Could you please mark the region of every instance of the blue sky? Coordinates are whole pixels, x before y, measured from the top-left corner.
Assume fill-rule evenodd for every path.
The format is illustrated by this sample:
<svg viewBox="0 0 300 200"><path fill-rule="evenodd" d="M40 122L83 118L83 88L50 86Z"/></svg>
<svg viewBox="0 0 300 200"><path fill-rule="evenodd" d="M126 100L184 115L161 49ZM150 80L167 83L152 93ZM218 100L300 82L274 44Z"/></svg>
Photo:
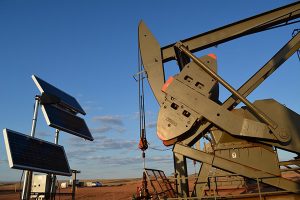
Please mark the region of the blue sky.
<svg viewBox="0 0 300 200"><path fill-rule="evenodd" d="M77 98L87 113L85 119L95 138L93 143L62 132L59 143L65 147L71 167L82 171L81 178L120 178L141 176L142 162L141 153L137 148L139 133L137 84L132 77L137 71L137 29L140 19L145 22L162 46L236 21L293 2L284 0L280 1L267 0L263 1L198 1L173 1L169 0L137 1L77 1L22 1L0 0L0 80L1 102L0 127L30 134L34 97L39 92L30 77L33 73ZM219 74L236 88L240 86L283 46L291 37L292 30L300 26L296 25L273 30L239 39L229 43L198 53L199 56L214 52L218 58ZM300 69L298 59L295 55L248 97L251 102L257 99L273 98L300 114L299 93L299 75ZM148 139L152 147L165 149L156 135L155 124L159 108L147 84L145 101ZM162 152L149 149L147 153L147 167L164 169L169 175L173 171L172 152L168 150ZM18 180L21 174L19 170L9 169L2 135L0 141L0 181ZM50 141L54 140L54 129L47 127L41 112L39 114L36 137ZM168 74L174 74L177 69L173 61L165 66ZM220 100L225 100L230 94L223 89L220 95ZM282 154L281 158L287 158L287 154Z"/></svg>

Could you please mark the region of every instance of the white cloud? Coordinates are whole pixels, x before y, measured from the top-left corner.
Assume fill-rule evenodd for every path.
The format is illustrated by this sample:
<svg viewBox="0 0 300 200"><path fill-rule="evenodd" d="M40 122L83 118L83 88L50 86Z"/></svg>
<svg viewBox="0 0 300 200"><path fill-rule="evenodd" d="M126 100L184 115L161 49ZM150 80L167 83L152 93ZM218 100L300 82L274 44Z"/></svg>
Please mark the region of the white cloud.
<svg viewBox="0 0 300 200"><path fill-rule="evenodd" d="M106 124L110 124L114 125L123 126L123 122L120 116L117 116L107 115L105 116L97 116L93 117L93 121L100 121L102 123Z"/></svg>
<svg viewBox="0 0 300 200"><path fill-rule="evenodd" d="M96 128L91 128L91 131L94 133L102 133L107 132L113 130L118 131L116 132L122 133L126 131L126 129L124 126L123 117L122 117L118 115L104 115L102 116L96 116L92 118L93 121L102 123L101 124L100 127Z"/></svg>
<svg viewBox="0 0 300 200"><path fill-rule="evenodd" d="M90 131L93 133L104 133L109 131L112 130L112 127L107 126L103 126L103 127L94 128L90 128Z"/></svg>

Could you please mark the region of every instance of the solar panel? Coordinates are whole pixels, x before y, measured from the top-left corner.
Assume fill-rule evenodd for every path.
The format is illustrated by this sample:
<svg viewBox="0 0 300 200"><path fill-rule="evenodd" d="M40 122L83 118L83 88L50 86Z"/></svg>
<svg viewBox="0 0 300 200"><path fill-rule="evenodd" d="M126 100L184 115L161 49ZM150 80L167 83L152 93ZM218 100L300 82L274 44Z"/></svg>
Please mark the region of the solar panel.
<svg viewBox="0 0 300 200"><path fill-rule="evenodd" d="M32 78L42 95L44 93L48 95L57 97L59 99L59 103L66 107L67 107L70 109L80 113L84 115L86 114L85 112L75 98L59 89L50 84L38 77L34 75L32 75Z"/></svg>
<svg viewBox="0 0 300 200"><path fill-rule="evenodd" d="M45 141L7 129L4 129L3 132L9 165L11 168L23 170L31 170L37 172L58 174L57 175L71 176L71 172L67 158L63 147L49 142Z"/></svg>
<svg viewBox="0 0 300 200"><path fill-rule="evenodd" d="M32 78L38 88L42 94L41 98L42 110L45 117L48 125L52 127L72 134L83 138L89 140L93 141L93 138L84 120L76 115L78 112L85 115L86 114L75 98L55 87L45 81L34 75L32 75Z"/></svg>
<svg viewBox="0 0 300 200"><path fill-rule="evenodd" d="M48 125L52 127L69 133L83 138L92 141L94 140L84 120L81 118L66 111L59 108L54 105L46 104L47 105L42 105L42 109L44 116L46 119Z"/></svg>

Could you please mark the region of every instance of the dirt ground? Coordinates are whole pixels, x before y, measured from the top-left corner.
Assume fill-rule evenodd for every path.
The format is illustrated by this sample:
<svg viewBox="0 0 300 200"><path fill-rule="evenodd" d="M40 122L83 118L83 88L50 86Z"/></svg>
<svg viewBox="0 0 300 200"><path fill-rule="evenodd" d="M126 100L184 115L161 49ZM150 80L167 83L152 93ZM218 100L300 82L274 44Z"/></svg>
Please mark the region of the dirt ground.
<svg viewBox="0 0 300 200"><path fill-rule="evenodd" d="M76 200L131 200L134 194L136 194L137 187L141 185L141 179L114 179L112 180L96 180L103 183L104 187L78 187L76 190ZM0 184L0 200L15 200L20 199L20 191L19 184ZM229 186L223 185L218 185L219 191L218 195L235 195L244 192L245 188L234 188L234 189ZM288 179L291 179L297 182L300 181L300 177L298 174L296 177L294 173L287 173L283 176ZM274 199L286 199L293 200L300 199L300 194L296 195L292 195L289 197L285 195L283 196L278 196ZM71 195L67 196L56 196L55 200L72 200ZM58 189L56 193L71 193L71 189L70 187L66 189ZM209 196L213 194L209 189L205 193ZM189 180L190 186L193 186L193 180ZM150 185L148 185L151 194L152 189ZM251 198L246 200L258 199L256 198ZM84 180L87 181L93 181L91 180Z"/></svg>
<svg viewBox="0 0 300 200"><path fill-rule="evenodd" d="M118 180L120 181L115 181L108 186L100 187L84 187L76 189L76 200L131 200L133 195L136 191L137 186L139 186L141 182L136 180ZM16 190L15 184L10 184L8 185L4 185L0 186L0 200L15 200L20 199L20 191ZM71 196L57 196L55 200L67 200L71 199ZM65 189L61 189L56 192L66 193L71 192L70 188Z"/></svg>

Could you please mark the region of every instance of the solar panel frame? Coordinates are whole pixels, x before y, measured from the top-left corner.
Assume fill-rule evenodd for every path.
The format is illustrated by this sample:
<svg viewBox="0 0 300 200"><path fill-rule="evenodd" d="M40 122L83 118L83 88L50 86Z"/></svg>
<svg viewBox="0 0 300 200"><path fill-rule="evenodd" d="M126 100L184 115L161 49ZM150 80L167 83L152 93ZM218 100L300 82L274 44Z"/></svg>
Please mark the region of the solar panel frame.
<svg viewBox="0 0 300 200"><path fill-rule="evenodd" d="M4 140L6 149L9 166L11 168L23 170L29 170L37 172L46 173L50 173L65 176L71 176L72 174L68 161L64 148L62 146L55 144L36 138L8 129L3 129ZM61 154L58 155L62 157L57 157L57 152L52 152L51 151L52 158L55 153L55 158L58 158L51 164L47 164L48 168L42 166L44 163L37 164L37 159L42 157L39 155L41 152L41 150L34 155L32 154L35 147L43 146L45 152L45 147L49 150L57 149ZM20 144L18 149L12 149L18 144L13 141L12 137L15 137L15 140L22 140L22 144ZM21 148L23 144L24 147L29 140L32 143L26 147L30 146L31 149L27 149L27 151ZM51 161L51 156L43 159L44 160ZM20 151L22 152L22 159L18 158ZM61 166L53 166L53 163L57 164L58 161ZM26 153L31 154L32 158L24 155ZM23 164L19 160L24 161ZM31 165L25 163L29 163L30 161ZM61 167L61 170L57 169Z"/></svg>
<svg viewBox="0 0 300 200"><path fill-rule="evenodd" d="M45 118L48 125L54 128L61 130L79 137L81 137L88 140L93 141L94 139L87 126L84 120L83 119L64 110L57 107L58 106L48 104L46 105L42 105L41 108Z"/></svg>
<svg viewBox="0 0 300 200"><path fill-rule="evenodd" d="M61 104L66 107L84 115L86 115L85 111L83 109L75 98L72 96L63 91L52 85L40 78L35 75L32 75L32 78L37 87L41 93L41 94L46 93L46 94L55 96L59 98L60 100L60 104Z"/></svg>

